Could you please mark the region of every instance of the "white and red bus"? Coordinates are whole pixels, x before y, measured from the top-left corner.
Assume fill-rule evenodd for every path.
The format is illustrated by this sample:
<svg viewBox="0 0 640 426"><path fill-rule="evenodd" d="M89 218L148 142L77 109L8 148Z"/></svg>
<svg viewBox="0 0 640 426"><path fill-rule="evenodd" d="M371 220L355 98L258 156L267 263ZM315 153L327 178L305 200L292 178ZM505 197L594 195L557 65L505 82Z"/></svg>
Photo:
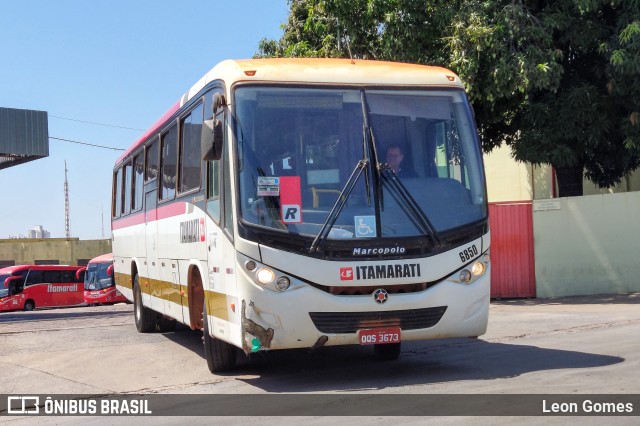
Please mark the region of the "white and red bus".
<svg viewBox="0 0 640 426"><path fill-rule="evenodd" d="M76 273L83 268L79 266L55 265L20 265L0 269L0 311L21 310L29 311L38 308L45 308L84 305L84 288L82 275Z"/></svg>
<svg viewBox="0 0 640 426"><path fill-rule="evenodd" d="M486 192L481 152L472 111L459 78L449 70L435 67L374 61L323 59L224 60L205 75L115 162L113 178L112 234L116 286L134 305L135 322L140 333L166 329L177 321L204 332L205 354L211 372L233 369L238 347L246 353L265 350L354 344L373 345L375 355L385 360L399 357L402 341L482 335L486 331L489 306L489 235Z"/></svg>
<svg viewBox="0 0 640 426"><path fill-rule="evenodd" d="M84 272L84 300L87 305L112 304L122 302L127 302L127 299L116 289L113 271L113 257L111 253L107 253L96 257L90 260L85 268L78 271L78 274Z"/></svg>

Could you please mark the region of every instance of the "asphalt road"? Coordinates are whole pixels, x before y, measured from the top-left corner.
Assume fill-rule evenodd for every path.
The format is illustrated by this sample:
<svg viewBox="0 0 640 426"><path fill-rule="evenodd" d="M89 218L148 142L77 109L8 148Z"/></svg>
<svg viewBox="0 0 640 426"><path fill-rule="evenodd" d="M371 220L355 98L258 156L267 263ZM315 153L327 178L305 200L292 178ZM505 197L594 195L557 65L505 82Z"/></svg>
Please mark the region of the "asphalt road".
<svg viewBox="0 0 640 426"><path fill-rule="evenodd" d="M184 328L165 334L138 334L133 323L132 305L89 307L0 314L0 394L254 394L258 395L288 393L342 395L466 394L471 395L504 394L640 394L640 294L492 302L488 332L479 339L455 339L404 343L400 360L384 363L374 361L371 347L326 347L313 352L307 350L275 351L243 359L234 374L214 375L209 373L203 355L201 334ZM325 424L326 418L314 414L306 417L286 417L284 423ZM526 417L528 424L566 424L567 417ZM64 423L123 423L114 419L65 417ZM638 424L639 404L635 417L608 417L607 424ZM512 424L512 417L482 417L473 423L494 424ZM146 419L151 424L175 424L176 417ZM438 418L438 423L467 423L468 417ZM33 419L0 417L0 422L33 423ZM581 417L581 424L602 424L604 418ZM241 424L254 418L224 418L226 423ZM367 422L379 424L388 423L388 417L373 416ZM403 417L401 422L419 424L425 418ZM360 417L346 417L340 423L359 423ZM282 424L281 419L265 418L270 422ZM38 424L47 422L46 418L40 418Z"/></svg>

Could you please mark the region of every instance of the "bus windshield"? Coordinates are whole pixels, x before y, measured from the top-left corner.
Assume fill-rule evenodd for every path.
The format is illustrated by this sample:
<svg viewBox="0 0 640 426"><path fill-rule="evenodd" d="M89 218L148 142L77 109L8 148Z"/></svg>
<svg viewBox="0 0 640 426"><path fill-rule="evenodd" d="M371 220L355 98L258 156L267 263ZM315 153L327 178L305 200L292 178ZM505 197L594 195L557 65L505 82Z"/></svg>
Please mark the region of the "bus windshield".
<svg viewBox="0 0 640 426"><path fill-rule="evenodd" d="M102 262L100 263L90 263L87 267L85 275L84 288L86 290L99 290L108 288L114 285L112 277L107 274L107 270L110 265L112 265L112 262Z"/></svg>
<svg viewBox="0 0 640 426"><path fill-rule="evenodd" d="M427 236L437 241L440 233L459 228L486 218L485 186L479 145L469 105L463 90L377 90L241 86L235 90L235 132L238 144L240 211L244 225L272 230L311 241L324 232L323 241L347 240L358 241L363 238L401 238Z"/></svg>
<svg viewBox="0 0 640 426"><path fill-rule="evenodd" d="M9 274L3 274L1 275L0 276L0 298L8 297L9 293L9 288L5 286L4 281L11 275Z"/></svg>

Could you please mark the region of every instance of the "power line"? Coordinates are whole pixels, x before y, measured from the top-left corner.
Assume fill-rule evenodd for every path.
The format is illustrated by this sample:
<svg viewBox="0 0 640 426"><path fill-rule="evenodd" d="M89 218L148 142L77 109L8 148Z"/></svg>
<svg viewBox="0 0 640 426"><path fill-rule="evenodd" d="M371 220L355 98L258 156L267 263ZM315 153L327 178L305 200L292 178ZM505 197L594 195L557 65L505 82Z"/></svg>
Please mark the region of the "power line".
<svg viewBox="0 0 640 426"><path fill-rule="evenodd" d="M144 131L144 129L141 129L123 126L95 122L87 121L76 119L58 116L53 115L49 115L49 117L51 117L61 119L78 122L108 127L124 129L138 131Z"/></svg>
<svg viewBox="0 0 640 426"><path fill-rule="evenodd" d="M49 136L49 139L59 140L62 141L79 144L95 147L114 150L117 151L123 151L126 149L99 145L83 142L60 138Z"/></svg>

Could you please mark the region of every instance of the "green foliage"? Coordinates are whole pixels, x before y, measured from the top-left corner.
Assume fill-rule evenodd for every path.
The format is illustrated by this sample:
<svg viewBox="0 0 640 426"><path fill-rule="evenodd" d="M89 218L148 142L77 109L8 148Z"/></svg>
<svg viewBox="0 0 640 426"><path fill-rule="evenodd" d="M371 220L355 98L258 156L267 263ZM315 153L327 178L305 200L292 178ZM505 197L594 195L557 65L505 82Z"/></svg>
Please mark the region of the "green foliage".
<svg viewBox="0 0 640 426"><path fill-rule="evenodd" d="M584 166L588 178L603 187L611 186L640 165L640 0L370 0L290 0L290 14L281 40L261 40L257 57L349 57L419 63L445 66L457 72L464 82L475 111L484 150L488 151L504 143L511 145L516 159L537 164L546 163L559 167Z"/></svg>

